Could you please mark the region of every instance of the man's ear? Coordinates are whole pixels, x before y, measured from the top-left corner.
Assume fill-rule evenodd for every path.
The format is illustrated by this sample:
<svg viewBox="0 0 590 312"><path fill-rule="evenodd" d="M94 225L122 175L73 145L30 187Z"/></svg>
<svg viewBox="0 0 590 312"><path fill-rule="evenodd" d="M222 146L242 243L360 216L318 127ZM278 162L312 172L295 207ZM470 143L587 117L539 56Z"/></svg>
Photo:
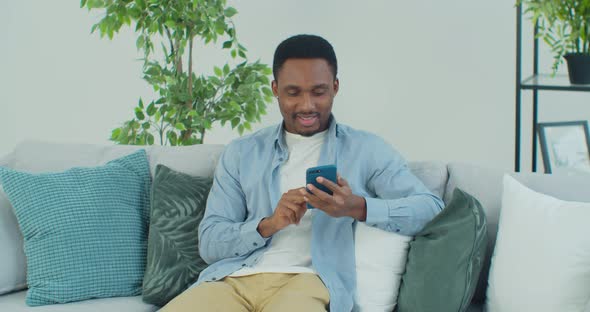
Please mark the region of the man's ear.
<svg viewBox="0 0 590 312"><path fill-rule="evenodd" d="M334 94L335 96L338 92L339 88L339 80L337 79L334 80L334 86L333 84L334 90Z"/></svg>
<svg viewBox="0 0 590 312"><path fill-rule="evenodd" d="M272 91L275 97L278 97L278 84L276 80L273 80L271 84Z"/></svg>

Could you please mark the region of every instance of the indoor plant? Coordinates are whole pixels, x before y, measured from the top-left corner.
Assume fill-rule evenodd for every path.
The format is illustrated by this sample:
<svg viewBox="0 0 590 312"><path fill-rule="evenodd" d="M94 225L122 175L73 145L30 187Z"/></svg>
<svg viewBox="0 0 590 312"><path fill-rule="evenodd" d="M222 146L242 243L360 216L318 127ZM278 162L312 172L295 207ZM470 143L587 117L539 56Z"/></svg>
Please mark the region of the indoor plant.
<svg viewBox="0 0 590 312"><path fill-rule="evenodd" d="M518 0L517 5L525 5L525 13L531 14L533 22L538 25L538 36L544 40L550 47L554 55L555 59L553 66L553 72L555 73L563 58L567 59L570 81L573 83L590 83L590 0Z"/></svg>
<svg viewBox="0 0 590 312"><path fill-rule="evenodd" d="M134 117L112 131L111 140L121 144L151 145L156 142L163 145L187 145L203 143L206 131L218 120L223 126L227 121L241 133L265 113L266 104L272 100L272 92L268 86L271 69L259 62L248 63L246 59L246 49L238 40L235 26L230 18L238 12L233 8L226 6L226 0L81 0L81 8L104 10L104 17L92 27L92 32L98 30L102 38L106 36L110 39L124 26L132 27L138 35L136 45L143 54L143 77L158 94L158 98L145 103L141 98L134 110ZM234 62L214 67L212 75L196 75L193 69L193 50L196 43L215 44L221 37L225 38L221 48L228 50Z"/></svg>

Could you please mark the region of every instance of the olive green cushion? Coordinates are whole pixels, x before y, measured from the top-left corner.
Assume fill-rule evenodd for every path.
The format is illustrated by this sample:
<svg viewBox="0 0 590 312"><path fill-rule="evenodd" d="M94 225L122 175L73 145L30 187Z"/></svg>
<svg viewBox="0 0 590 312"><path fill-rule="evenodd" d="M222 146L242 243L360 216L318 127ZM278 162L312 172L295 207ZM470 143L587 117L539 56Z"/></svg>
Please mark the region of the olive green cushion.
<svg viewBox="0 0 590 312"><path fill-rule="evenodd" d="M198 246L198 227L204 215L207 197L212 184L212 179L208 177L196 177L175 171L161 164L156 167L151 194L151 214L148 240L147 263L143 283L143 302L163 306L186 289L196 281L200 272L208 266L199 255Z"/></svg>
<svg viewBox="0 0 590 312"><path fill-rule="evenodd" d="M487 242L487 231L485 214L479 202L470 195L457 188L454 192L451 201L444 210L429 223L425 227L410 244L410 248L405 272L402 277L397 306L397 312L456 311L466 311L469 306L477 284L483 261Z"/></svg>

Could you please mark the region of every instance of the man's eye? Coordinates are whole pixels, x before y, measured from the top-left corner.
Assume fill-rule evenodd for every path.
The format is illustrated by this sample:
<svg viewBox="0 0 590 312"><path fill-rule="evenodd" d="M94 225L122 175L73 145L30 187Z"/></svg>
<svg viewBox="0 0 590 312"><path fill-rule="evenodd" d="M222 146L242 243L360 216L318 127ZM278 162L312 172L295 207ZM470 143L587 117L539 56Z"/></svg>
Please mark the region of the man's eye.
<svg viewBox="0 0 590 312"><path fill-rule="evenodd" d="M325 94L326 92L326 90L324 89L316 89L315 91L314 89L312 93L316 96L320 96Z"/></svg>
<svg viewBox="0 0 590 312"><path fill-rule="evenodd" d="M294 91L288 91L287 94L289 96L297 96L299 93L300 92Z"/></svg>

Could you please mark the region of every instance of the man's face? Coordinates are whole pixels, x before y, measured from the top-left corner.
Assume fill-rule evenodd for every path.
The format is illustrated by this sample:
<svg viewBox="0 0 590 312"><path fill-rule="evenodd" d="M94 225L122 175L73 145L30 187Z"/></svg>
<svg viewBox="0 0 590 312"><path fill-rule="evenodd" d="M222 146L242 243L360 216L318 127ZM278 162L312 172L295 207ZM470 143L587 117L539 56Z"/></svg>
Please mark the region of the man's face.
<svg viewBox="0 0 590 312"><path fill-rule="evenodd" d="M318 59L288 59L279 71L276 80L272 82L272 89L275 96L277 96L281 113L284 119L285 130L291 133L309 136L327 129L329 125L329 121L334 97L338 93L339 82L334 77L327 60L316 58Z"/></svg>

